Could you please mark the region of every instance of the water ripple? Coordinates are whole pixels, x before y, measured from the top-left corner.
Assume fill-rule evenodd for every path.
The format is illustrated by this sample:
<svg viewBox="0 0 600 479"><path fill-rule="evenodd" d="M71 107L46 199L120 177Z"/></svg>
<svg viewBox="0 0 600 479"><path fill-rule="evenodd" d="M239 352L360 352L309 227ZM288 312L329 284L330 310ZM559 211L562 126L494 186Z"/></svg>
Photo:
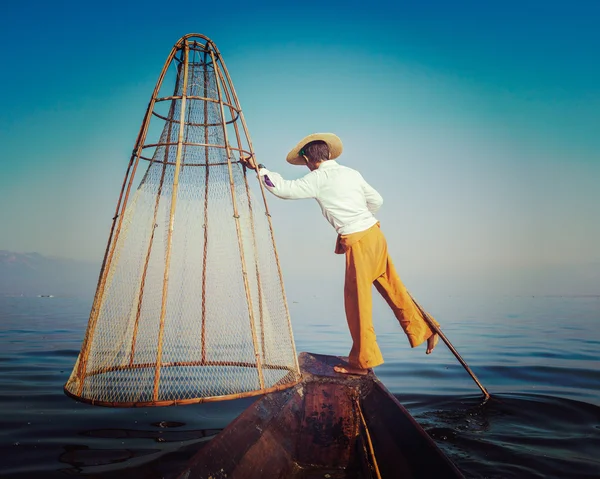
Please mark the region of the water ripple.
<svg viewBox="0 0 600 479"><path fill-rule="evenodd" d="M493 399L483 405L476 386L441 342L432 355L425 355L423 346L411 350L395 319L387 309L375 318L378 340L386 362L376 370L378 377L400 399L446 453L468 477L511 478L599 477L600 425L600 334L596 325L600 319L600 301L583 298L508 298L477 302L472 299L446 298L434 313L461 354L493 395ZM253 399L168 408L108 409L77 403L64 395L62 389L75 362L83 337L91 301L62 298L43 302L25 298L0 298L0 340L0 411L0 455L0 477L13 478L91 476L99 478L170 477L202 445L252 403ZM338 316L294 318L297 349L346 356L351 345L342 307Z"/></svg>

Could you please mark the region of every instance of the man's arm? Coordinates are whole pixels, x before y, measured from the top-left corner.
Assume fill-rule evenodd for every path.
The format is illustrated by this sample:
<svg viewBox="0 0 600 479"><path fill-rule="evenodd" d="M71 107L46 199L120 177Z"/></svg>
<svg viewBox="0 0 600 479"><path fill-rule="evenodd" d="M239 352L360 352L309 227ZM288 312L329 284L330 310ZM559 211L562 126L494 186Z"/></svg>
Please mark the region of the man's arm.
<svg viewBox="0 0 600 479"><path fill-rule="evenodd" d="M302 178L295 180L286 180L279 174L262 167L258 171L260 177L269 192L282 199L298 199L315 198L317 194L316 176L309 174Z"/></svg>
<svg viewBox="0 0 600 479"><path fill-rule="evenodd" d="M298 180L285 180L278 173L272 172L267 169L261 164L257 165L255 160L252 156L248 157L240 156L240 161L244 166L253 170L257 170L261 180L265 185L268 191L282 199L296 199L315 198L317 193L316 177L310 174Z"/></svg>
<svg viewBox="0 0 600 479"><path fill-rule="evenodd" d="M379 193L366 182L363 177L362 187L365 197L367 203L367 207L371 213L375 213L381 207L383 203L383 199Z"/></svg>

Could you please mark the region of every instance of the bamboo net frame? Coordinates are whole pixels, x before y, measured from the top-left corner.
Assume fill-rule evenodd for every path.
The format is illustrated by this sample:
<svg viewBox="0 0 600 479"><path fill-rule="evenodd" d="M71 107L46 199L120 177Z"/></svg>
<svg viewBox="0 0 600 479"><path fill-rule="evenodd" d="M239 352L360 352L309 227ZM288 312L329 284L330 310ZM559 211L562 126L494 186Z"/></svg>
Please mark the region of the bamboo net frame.
<svg viewBox="0 0 600 479"><path fill-rule="evenodd" d="M82 348L72 373L63 390L73 398L96 405L122 407L175 405L249 397L290 387L301 380L281 270L270 215L262 182L248 182L247 171L240 161L240 156L254 156L253 146L235 89L219 50L209 38L200 34L187 34L174 45L162 69L152 95L127 168L114 215ZM136 190L132 187L141 161L149 164ZM147 138L157 132L159 140Z"/></svg>

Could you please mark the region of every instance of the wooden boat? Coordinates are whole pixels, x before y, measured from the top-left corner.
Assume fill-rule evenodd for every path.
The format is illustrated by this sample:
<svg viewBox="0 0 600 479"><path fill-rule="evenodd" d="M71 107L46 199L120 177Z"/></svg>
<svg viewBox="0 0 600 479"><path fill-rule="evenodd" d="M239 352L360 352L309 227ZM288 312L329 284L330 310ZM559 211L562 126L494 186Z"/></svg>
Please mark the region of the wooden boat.
<svg viewBox="0 0 600 479"><path fill-rule="evenodd" d="M372 479L385 478L462 478L461 473L398 401L371 372L366 376L345 376L335 372L332 367L345 361L339 357L301 353L299 359L304 380L292 388L266 395L253 404L192 458L179 478L184 479L332 478Z"/></svg>

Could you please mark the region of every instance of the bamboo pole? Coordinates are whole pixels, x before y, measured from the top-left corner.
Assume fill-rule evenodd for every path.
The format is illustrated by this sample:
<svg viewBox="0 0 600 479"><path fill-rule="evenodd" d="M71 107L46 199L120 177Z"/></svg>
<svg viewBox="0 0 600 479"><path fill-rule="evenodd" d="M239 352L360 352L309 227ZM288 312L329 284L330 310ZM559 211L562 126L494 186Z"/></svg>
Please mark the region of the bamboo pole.
<svg viewBox="0 0 600 479"><path fill-rule="evenodd" d="M135 351L140 320L147 273L150 258L156 229L156 221L162 188L164 181L165 173L167 165L163 164L159 186L158 193L156 199L151 228L152 229L146 254L142 276L140 282L140 287L138 293L138 299L136 313L136 317L133 330L129 364L132 365L134 361Z"/></svg>
<svg viewBox="0 0 600 479"><path fill-rule="evenodd" d="M356 407L358 411L365 434L369 448L369 452L372 462L373 469L375 473L377 479L382 479L373 445L368 427L361 408L360 403L360 399L357 397L355 401Z"/></svg>
<svg viewBox="0 0 600 479"><path fill-rule="evenodd" d="M177 120L173 120L167 117L156 112L153 112L153 115L165 121L170 123L174 123L178 121ZM232 116L232 120L228 121L226 121L226 124L230 124L234 123L237 119L239 117L235 116ZM203 126L203 124L197 123L188 123L189 126ZM215 123L213 124L208 124L208 126L220 126L220 123ZM224 103L224 105L229 106L231 109L231 106ZM197 98L198 100L201 98Z"/></svg>
<svg viewBox="0 0 600 479"><path fill-rule="evenodd" d="M81 351L77 374L79 382L78 389L78 395L82 395L88 358L91 348L91 343L103 301L105 287L115 249L118 242L124 215L130 192L137 168L150 122L151 115L161 86L169 66L178 49L178 43L172 49L163 67L149 103L135 145L125 177L117 205L101 270L89 320ZM118 217L118 224L115 223Z"/></svg>
<svg viewBox="0 0 600 479"><path fill-rule="evenodd" d="M208 143L186 142L181 143L186 146L198 146L202 147L204 146L214 148L227 149L228 147L225 145L212 144ZM179 143L173 142L168 143L166 142L161 142L157 143L144 145L143 149L148 148L152 148L162 146L166 146L168 145L175 146ZM235 147L229 146L228 150L245 151ZM220 122L219 124L214 124L209 126L221 126Z"/></svg>
<svg viewBox="0 0 600 479"><path fill-rule="evenodd" d="M289 388L296 385L301 381L299 377L292 382L283 384L277 384L266 389L256 390L246 392L215 396L194 398L187 399L140 401L123 401L125 402L97 400L76 395L65 389L64 391L66 395L80 402L98 406L109 407L131 408L138 407L159 407L185 405L205 403L248 398L279 391Z"/></svg>
<svg viewBox="0 0 600 479"><path fill-rule="evenodd" d="M257 169L256 175L263 200L267 217L273 250L275 258L282 295L287 318L288 331L290 335L293 354L296 370L300 371L291 322L291 318L289 310L279 258L276 246L273 227L271 217L266 198L264 187L261 181ZM223 59L219 54L220 61L223 67L223 71L231 88L232 95L235 103L239 109L240 120L247 140L251 156L254 157L253 147L250 135L245 120L242 109L230 76ZM214 49L218 52L215 45Z"/></svg>
<svg viewBox="0 0 600 479"><path fill-rule="evenodd" d="M409 293L412 300L419 310L431 329L437 334L438 334L443 341L468 373L480 389L484 395L486 400L490 399L490 395L486 389L481 383L467 364L445 335L428 314Z"/></svg>
<svg viewBox="0 0 600 479"><path fill-rule="evenodd" d="M152 221L151 225L152 229L145 260L138 296L138 302L131 347L129 364L133 366L138 331L141 312L147 272L157 225L156 222L165 175L168 161L170 147L168 144L165 148L164 160L159 182L159 186L156 197ZM172 128L170 124L168 127L167 139L170 143ZM173 100L170 107L171 116L174 112L176 100ZM153 158L147 170L148 174L155 158ZM178 81L176 79L175 86L176 90Z"/></svg>
<svg viewBox="0 0 600 479"><path fill-rule="evenodd" d="M198 100L210 102L218 104L219 102L218 100L210 97L204 96L190 95L186 97L189 100ZM176 100L181 100L181 96L177 95L173 95L171 96L158 98L156 101L157 102ZM235 105L228 103L224 102L223 104L228 107L239 113L239 109ZM220 124L215 124L218 125Z"/></svg>
<svg viewBox="0 0 600 479"><path fill-rule="evenodd" d="M186 163L185 167L204 167L206 163ZM215 163L211 163L207 166L224 166L228 165L228 162L213 162ZM140 159L146 160L152 162L152 158L149 158L141 156ZM233 164L241 164L242 162L238 160L235 160L230 162ZM173 165L175 165L175 162L166 162L166 164ZM251 153L243 151L249 155ZM161 161L160 161L159 163L165 163ZM189 144L186 146L190 146Z"/></svg>
<svg viewBox="0 0 600 479"><path fill-rule="evenodd" d="M244 286L245 290L253 344L258 375L260 387L261 390L264 389L264 379L261 364L261 360L258 348L255 326L253 306L248 282L246 265L241 235L241 231L237 206L231 161L231 153L228 138L224 109L222 101L221 87L218 72L215 77L220 108L224 138L228 163L228 167L233 208L235 222L241 263ZM216 47L210 42L212 48L208 48L208 42L207 47L212 60L216 70L217 67L214 55Z"/></svg>
<svg viewBox="0 0 600 479"><path fill-rule="evenodd" d="M248 180L246 173L246 169L244 166L244 181L246 193L248 201L249 217L251 229L253 252L255 260L255 272L257 279L257 291L259 306L259 317L261 337L261 348L263 361L266 360L266 346L265 339L264 316L264 312L262 284L259 265L258 250L257 245L253 211L251 197ZM219 68L219 76L223 84L226 97L229 104L232 103L228 88L232 88L232 85L226 83L224 78ZM234 129L238 146L241 150L242 146L241 138L237 122L233 122ZM230 106L230 113L233 118L234 108ZM239 110L236 110L239 118Z"/></svg>
<svg viewBox="0 0 600 479"><path fill-rule="evenodd" d="M191 360L187 361L181 361L161 362L161 369L172 367L201 366L219 366L240 367L252 369L256 368L256 364L253 362L241 361L219 361L211 360L204 362L196 360ZM108 372L123 371L128 371L149 368L155 368L156 364L155 362L146 362L144 363L136 363L130 366L129 364L121 365L107 366L93 370L88 373L89 376L104 374ZM282 370L291 371L290 367L273 364L263 363L263 369L276 370Z"/></svg>
<svg viewBox="0 0 600 479"><path fill-rule="evenodd" d="M178 142L176 154L176 162L172 190L170 215L169 218L169 228L167 234L167 245L165 259L162 299L158 339L156 365L154 380L153 395L154 400L158 401L160 373L164 335L165 320L168 291L169 273L173 231L177 199L178 185L179 175L181 167L181 162L183 137L185 117L189 61L188 56L189 50L187 40L183 43L184 51L184 66L183 91L180 108L180 124L178 134Z"/></svg>
<svg viewBox="0 0 600 479"><path fill-rule="evenodd" d="M208 222L209 170L209 147L205 145L205 183L203 220L204 218L204 236L203 253L202 276L201 319L201 355L203 364L206 360L206 276L208 248ZM204 102L204 120L206 124L204 132L205 142L207 145L209 140L208 121L208 102ZM205 50L204 55L204 96L207 96L209 80L207 66L206 62L207 58L207 54Z"/></svg>

